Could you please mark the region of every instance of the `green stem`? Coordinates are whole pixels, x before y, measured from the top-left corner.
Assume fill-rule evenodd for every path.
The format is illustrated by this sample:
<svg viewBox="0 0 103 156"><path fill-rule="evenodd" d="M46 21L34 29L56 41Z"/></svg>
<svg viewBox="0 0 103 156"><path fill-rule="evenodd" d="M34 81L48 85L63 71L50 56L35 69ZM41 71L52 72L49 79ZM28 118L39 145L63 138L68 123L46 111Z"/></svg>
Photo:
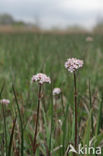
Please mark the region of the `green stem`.
<svg viewBox="0 0 103 156"><path fill-rule="evenodd" d="M14 94L17 107L19 116L20 123L21 133L21 156L25 155L24 154L24 133L23 135L24 131L23 128L23 124L21 115L19 106L17 96L16 97L16 92L14 86L12 85L13 92Z"/></svg>
<svg viewBox="0 0 103 156"><path fill-rule="evenodd" d="M34 137L33 148L34 155L35 155L36 149L37 135L38 125L39 121L39 117L40 107L41 93L41 85L39 85L38 98L38 102L37 113L37 117L36 124Z"/></svg>
<svg viewBox="0 0 103 156"><path fill-rule="evenodd" d="M6 152L6 156L7 156L8 143L7 142L7 135L6 122L5 111L4 104L2 104L3 117L4 121L4 127L5 139L5 144Z"/></svg>
<svg viewBox="0 0 103 156"><path fill-rule="evenodd" d="M13 121L13 125L11 133L9 145L8 150L8 156L11 156L11 151L13 138L15 126L16 124L16 117Z"/></svg>
<svg viewBox="0 0 103 156"><path fill-rule="evenodd" d="M52 139L53 127L54 127L53 122L54 122L53 117L53 97L52 92L53 88L53 84L51 82L51 126L50 133L49 146L49 156L51 155L51 147Z"/></svg>
<svg viewBox="0 0 103 156"><path fill-rule="evenodd" d="M61 91L61 100L63 112L64 115L64 106L63 97L63 93Z"/></svg>
<svg viewBox="0 0 103 156"><path fill-rule="evenodd" d="M74 96L75 110L75 149L77 149L77 90L76 77L76 73L74 71Z"/></svg>
<svg viewBox="0 0 103 156"><path fill-rule="evenodd" d="M90 78L89 80L89 95L90 107L90 111L92 108L92 95L91 91ZM91 123L92 133L92 137L94 133L93 124L93 113L91 111Z"/></svg>

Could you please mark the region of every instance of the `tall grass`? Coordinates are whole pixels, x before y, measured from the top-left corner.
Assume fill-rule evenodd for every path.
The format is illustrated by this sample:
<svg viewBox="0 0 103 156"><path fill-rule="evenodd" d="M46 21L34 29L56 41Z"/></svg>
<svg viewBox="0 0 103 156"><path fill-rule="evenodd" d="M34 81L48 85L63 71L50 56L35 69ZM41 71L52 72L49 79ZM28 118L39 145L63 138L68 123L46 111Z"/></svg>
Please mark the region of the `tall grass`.
<svg viewBox="0 0 103 156"><path fill-rule="evenodd" d="M0 155L8 153L13 156L19 153L21 156L25 155L33 155L30 138L34 138L34 132L35 126L34 122L36 118L37 98L37 87L30 87L30 79L33 74L42 71L48 75L51 75L52 70L52 86L46 86L42 88L46 91L42 93L42 101L41 99L42 106L40 110L40 123L38 127L38 140L39 146L37 149L37 156L43 155L64 156L69 144L74 142L75 134L75 127L74 108L73 85L73 81L72 76L66 74L64 66L64 62L67 58L71 57L75 57L79 58L83 60L85 65L81 71L77 73L78 101L78 143L88 144L90 140L94 137L93 146L102 146L103 130L103 123L102 125L103 117L102 97L103 89L102 85L103 81L103 57L102 53L103 49L102 39L102 35L93 35L94 41L89 43L85 40L88 35L80 34L59 35L23 33L21 34L0 34L0 89L1 87L0 97L7 97L10 99L11 103L5 111L5 115L6 119L5 124L7 129L4 133L3 128L4 122L4 118L1 114L0 129ZM52 89L55 87L59 87L63 90L63 94L62 99L57 100L57 110L54 109L52 93ZM5 88L2 83L5 80ZM58 122L59 119L62 124L61 126ZM90 79L89 84L89 88L88 85L88 79ZM12 80L14 84L11 88ZM0 111L2 109L1 104L0 106ZM61 100L63 100L63 104L62 106ZM17 113L17 119L15 118ZM12 123L14 119L14 123Z"/></svg>

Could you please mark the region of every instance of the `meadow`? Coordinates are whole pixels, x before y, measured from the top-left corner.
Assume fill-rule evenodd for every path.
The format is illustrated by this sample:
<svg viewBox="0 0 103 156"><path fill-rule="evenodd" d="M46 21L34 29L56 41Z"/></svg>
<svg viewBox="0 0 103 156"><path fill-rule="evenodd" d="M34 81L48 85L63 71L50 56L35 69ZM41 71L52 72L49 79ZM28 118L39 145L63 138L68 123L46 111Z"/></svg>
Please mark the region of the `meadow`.
<svg viewBox="0 0 103 156"><path fill-rule="evenodd" d="M0 105L0 152L0 156L20 156L33 156L32 143L33 139L35 130L35 126L37 115L36 115L38 96L38 84L36 83L31 84L31 79L33 75L41 72L47 74L51 78L52 82L51 84L44 84L42 90L42 95L40 109L40 117L37 138L37 144L36 156L51 156L61 156L68 155L66 151L70 143L74 145L74 134L75 136L74 127L74 87L73 75L66 70L64 66L65 61L69 58L75 57L84 61L83 67L77 73L78 106L78 144L80 143L83 145L87 144L88 145L91 140L91 145L96 147L98 146L102 147L102 154L103 152L103 80L103 34L91 34L93 38L93 42L87 42L86 39L89 34L57 34L23 33L1 33L0 36L0 97L1 99L5 98L10 100L10 104L4 108L4 114L3 111L2 105ZM56 87L61 88L62 92L62 100L61 96L57 96L55 104L55 99L52 94L52 90Z"/></svg>

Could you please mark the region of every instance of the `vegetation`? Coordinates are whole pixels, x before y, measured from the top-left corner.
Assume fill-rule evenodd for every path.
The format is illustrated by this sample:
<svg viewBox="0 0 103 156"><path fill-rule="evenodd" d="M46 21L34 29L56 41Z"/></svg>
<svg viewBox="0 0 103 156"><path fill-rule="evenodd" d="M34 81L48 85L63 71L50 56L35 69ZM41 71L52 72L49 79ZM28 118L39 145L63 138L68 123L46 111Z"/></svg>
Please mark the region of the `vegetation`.
<svg viewBox="0 0 103 156"><path fill-rule="evenodd" d="M26 156L33 156L32 144L34 136L36 120L37 116L36 115L38 96L38 83L31 84L31 79L33 75L41 72L46 74L51 77L52 82L50 85L44 84L42 88L42 93L39 118L38 132L37 137L36 156L49 156L51 151L52 156L64 156L68 147L70 143L74 145L75 135L74 95L74 88L73 75L66 70L64 66L65 61L69 58L74 57L84 60L84 66L77 73L77 81L78 99L77 103L78 115L78 144L80 143L84 145L89 143L92 139L92 146L96 147L103 145L103 98L103 86L102 88L103 80L103 50L102 35L92 35L93 39L93 42L85 41L89 34L72 34L68 35L42 34L25 33L19 34L5 34L1 33L0 36L0 97L9 99L10 103L2 109L2 105L0 105L0 119L1 117L0 126L0 155L7 153L7 156L17 156L20 154ZM56 104L54 98L52 94L52 90L56 87L61 88L62 92L62 101L59 95L56 99ZM64 107L64 111L62 105L62 103Z"/></svg>

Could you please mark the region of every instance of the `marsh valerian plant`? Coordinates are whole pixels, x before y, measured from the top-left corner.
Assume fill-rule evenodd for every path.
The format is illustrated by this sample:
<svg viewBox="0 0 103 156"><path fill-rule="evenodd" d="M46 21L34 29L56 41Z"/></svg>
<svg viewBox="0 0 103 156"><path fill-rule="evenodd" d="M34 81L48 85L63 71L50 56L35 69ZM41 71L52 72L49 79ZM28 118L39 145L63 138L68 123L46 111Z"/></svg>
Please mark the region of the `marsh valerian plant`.
<svg viewBox="0 0 103 156"><path fill-rule="evenodd" d="M35 156L35 154L37 145L36 141L37 143L36 139L37 141L37 134L39 119L39 115L40 107L41 93L42 85L45 83L49 83L50 85L51 81L50 79L46 74L40 73L39 73L35 75L34 74L32 78L32 82L38 82L39 89L38 92L38 101L37 112L37 116L35 130L34 138L33 143L33 152Z"/></svg>
<svg viewBox="0 0 103 156"><path fill-rule="evenodd" d="M75 58L72 58L68 59L65 63L65 67L69 72L73 73L74 77L74 97L75 111L75 150L77 147L77 136L78 128L77 125L78 127L77 122L77 116L78 118L77 109L77 95L78 97L77 92L77 87L76 78L76 74L77 70L83 66L83 61Z"/></svg>

